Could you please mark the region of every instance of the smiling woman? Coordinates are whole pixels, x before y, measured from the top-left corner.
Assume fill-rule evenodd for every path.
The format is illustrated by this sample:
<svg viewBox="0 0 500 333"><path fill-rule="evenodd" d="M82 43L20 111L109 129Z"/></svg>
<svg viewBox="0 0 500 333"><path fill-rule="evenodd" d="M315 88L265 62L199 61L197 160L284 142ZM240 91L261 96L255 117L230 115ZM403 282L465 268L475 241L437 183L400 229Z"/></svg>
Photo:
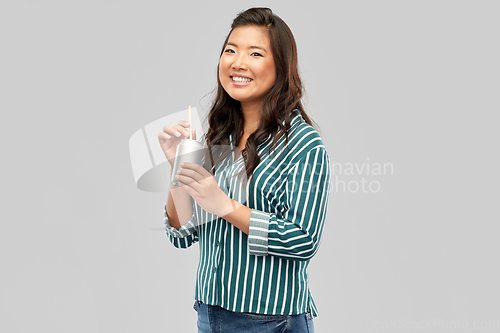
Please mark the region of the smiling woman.
<svg viewBox="0 0 500 333"><path fill-rule="evenodd" d="M217 93L208 116L209 130L199 139L206 147L202 164L185 163L176 176L180 187L172 185L164 212L166 233L174 246L184 249L199 242L200 253L195 292L195 309L198 313L198 332L314 332L313 319L318 313L309 289L307 268L311 259L318 251L325 219L330 178L330 161L320 136L313 126L302 105L302 86L297 67L297 51L294 38L287 24L268 8L251 8L239 14L234 20L221 52L218 66ZM172 127L166 126L158 138L168 161L172 164L179 141L189 135L187 122L183 121ZM230 152L224 152L223 147L230 147Z"/></svg>
<svg viewBox="0 0 500 333"><path fill-rule="evenodd" d="M252 25L236 27L230 35L223 53L220 58L219 65L219 77L224 90L234 99L240 101L242 110L258 114L261 106L263 97L270 91L276 80L276 73L274 59L272 53L265 50L271 50L269 35L266 28Z"/></svg>

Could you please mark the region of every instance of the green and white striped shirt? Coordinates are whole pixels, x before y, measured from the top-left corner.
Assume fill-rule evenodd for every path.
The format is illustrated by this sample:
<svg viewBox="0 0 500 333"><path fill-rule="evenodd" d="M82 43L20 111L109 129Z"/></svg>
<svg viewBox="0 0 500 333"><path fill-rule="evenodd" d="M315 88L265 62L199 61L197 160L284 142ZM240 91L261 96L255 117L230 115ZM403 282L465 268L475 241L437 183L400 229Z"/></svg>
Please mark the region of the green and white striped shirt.
<svg viewBox="0 0 500 333"><path fill-rule="evenodd" d="M200 254L194 298L210 305L217 305L231 311L278 315L289 315L311 312L315 318L318 313L309 289L307 268L311 259L318 249L326 216L329 195L330 169L329 158L318 132L304 121L298 109L291 114L291 127L289 131L289 142L285 145L285 135L278 142L276 153L265 153L249 181L239 181L237 177L231 178L245 167L241 156L234 162L235 154L231 154L218 165L214 176L220 187L228 196L252 209L248 236L221 217L207 213L193 201L193 215L190 221L178 229L171 227L164 210L166 233L173 245L179 248L186 248L199 241ZM268 150L272 141L270 135L258 148L259 155ZM229 141L233 147L235 139L233 133ZM206 140L202 135L200 142Z"/></svg>

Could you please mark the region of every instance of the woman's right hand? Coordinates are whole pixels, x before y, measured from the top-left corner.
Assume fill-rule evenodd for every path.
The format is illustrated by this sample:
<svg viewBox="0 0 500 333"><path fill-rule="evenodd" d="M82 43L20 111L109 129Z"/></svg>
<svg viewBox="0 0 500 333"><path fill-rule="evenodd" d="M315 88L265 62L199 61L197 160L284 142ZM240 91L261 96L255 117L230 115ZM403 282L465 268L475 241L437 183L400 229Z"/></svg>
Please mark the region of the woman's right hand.
<svg viewBox="0 0 500 333"><path fill-rule="evenodd" d="M171 166L173 166L175 159L178 144L179 144L182 139L189 138L189 122L182 120L177 124L172 127L168 126L164 126L163 132L159 133L158 137L160 145L167 159ZM192 139L196 140L196 133L194 128L192 128Z"/></svg>

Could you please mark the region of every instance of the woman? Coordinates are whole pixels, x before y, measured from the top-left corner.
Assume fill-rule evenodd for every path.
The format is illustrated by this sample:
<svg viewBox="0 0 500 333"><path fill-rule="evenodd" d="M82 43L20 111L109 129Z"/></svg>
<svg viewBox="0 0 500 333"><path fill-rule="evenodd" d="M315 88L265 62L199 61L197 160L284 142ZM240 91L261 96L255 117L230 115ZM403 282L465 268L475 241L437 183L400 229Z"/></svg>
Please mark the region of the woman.
<svg viewBox="0 0 500 333"><path fill-rule="evenodd" d="M165 223L167 235L174 246L184 249L199 241L200 253L195 293L199 332L313 332L313 317L317 316L316 307L309 291L307 269L310 260L318 249L326 213L330 175L329 159L318 132L313 127L301 104L302 86L297 67L297 54L295 40L288 26L268 8L251 8L239 14L234 20L221 52L218 68L218 83L217 94L208 116L209 131L199 139L207 146L202 166L185 162L177 176L180 187L172 185L165 209ZM164 126L164 131L157 136L168 161L173 165L178 142L189 135L189 123L181 121L176 126Z"/></svg>

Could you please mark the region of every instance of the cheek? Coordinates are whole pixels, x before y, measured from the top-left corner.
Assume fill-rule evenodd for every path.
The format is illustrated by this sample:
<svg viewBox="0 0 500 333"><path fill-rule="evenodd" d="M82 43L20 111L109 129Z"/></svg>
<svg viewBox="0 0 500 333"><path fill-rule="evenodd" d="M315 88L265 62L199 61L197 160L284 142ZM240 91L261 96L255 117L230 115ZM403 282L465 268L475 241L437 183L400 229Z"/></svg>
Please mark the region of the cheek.
<svg viewBox="0 0 500 333"><path fill-rule="evenodd" d="M230 65L230 59L224 56L222 56L219 60L219 68L223 70L228 70Z"/></svg>
<svg viewBox="0 0 500 333"><path fill-rule="evenodd" d="M270 83L268 84L274 85L275 82L277 77L276 70L274 63L272 64L268 64L268 66L266 66L265 70L267 74L267 81Z"/></svg>
<svg viewBox="0 0 500 333"><path fill-rule="evenodd" d="M227 60L224 60L224 58L221 58L219 62L219 71L218 76L219 74L219 78L222 82L229 74L228 73Z"/></svg>
<svg viewBox="0 0 500 333"><path fill-rule="evenodd" d="M220 79L221 83L224 83L224 79L225 77L224 72L220 64L219 66L219 73L218 71L219 81Z"/></svg>

